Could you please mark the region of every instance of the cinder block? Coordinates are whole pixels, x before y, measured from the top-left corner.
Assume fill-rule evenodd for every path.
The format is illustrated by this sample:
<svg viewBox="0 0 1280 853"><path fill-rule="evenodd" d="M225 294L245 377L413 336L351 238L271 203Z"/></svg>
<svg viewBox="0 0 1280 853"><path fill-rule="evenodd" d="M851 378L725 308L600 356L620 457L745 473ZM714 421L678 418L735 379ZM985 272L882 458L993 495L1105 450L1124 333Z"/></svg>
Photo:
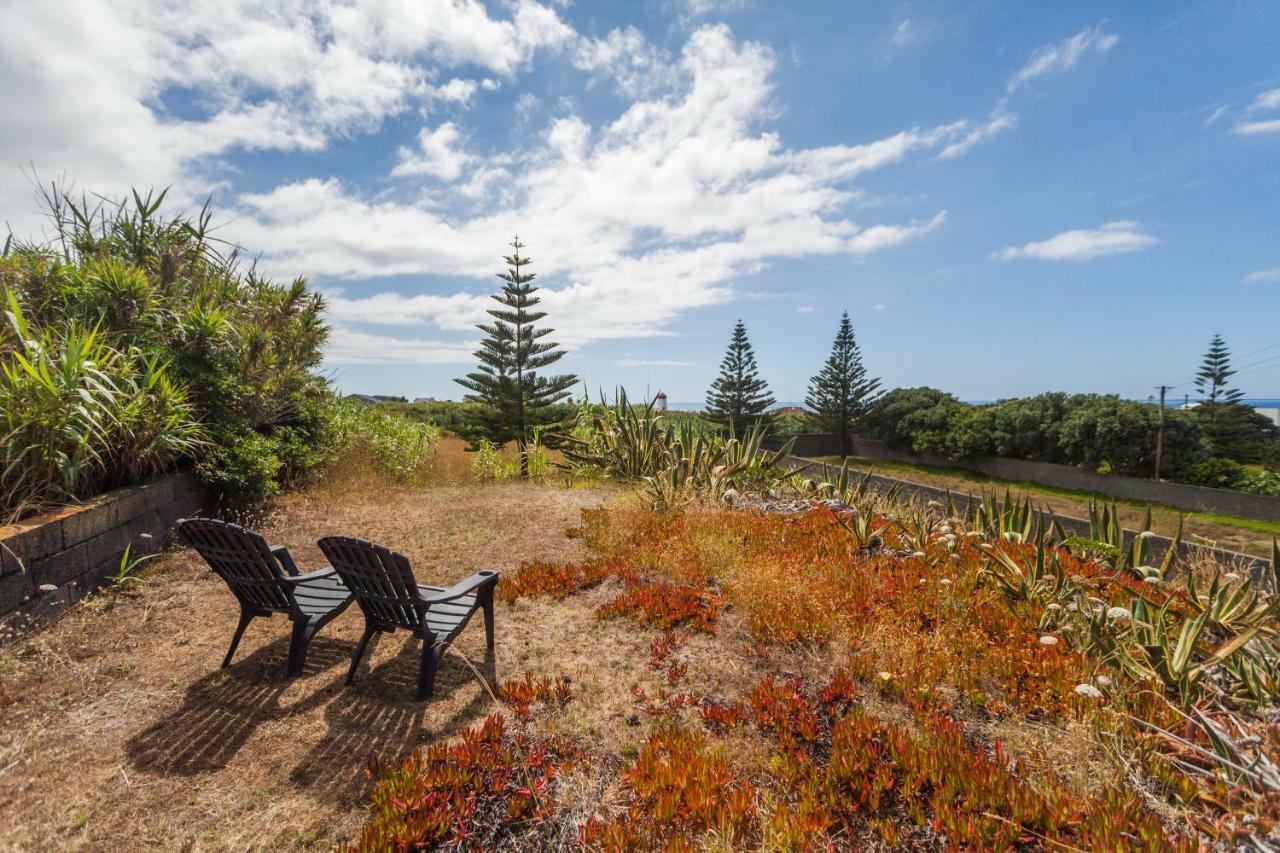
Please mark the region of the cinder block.
<svg viewBox="0 0 1280 853"><path fill-rule="evenodd" d="M28 572L22 572L0 577L0 615L6 614L26 604L34 596L35 587L32 581L32 575Z"/></svg>
<svg viewBox="0 0 1280 853"><path fill-rule="evenodd" d="M63 520L74 511L69 509L50 515L40 516L38 521L34 519L7 526L0 527L0 540L24 562L43 558L64 549Z"/></svg>

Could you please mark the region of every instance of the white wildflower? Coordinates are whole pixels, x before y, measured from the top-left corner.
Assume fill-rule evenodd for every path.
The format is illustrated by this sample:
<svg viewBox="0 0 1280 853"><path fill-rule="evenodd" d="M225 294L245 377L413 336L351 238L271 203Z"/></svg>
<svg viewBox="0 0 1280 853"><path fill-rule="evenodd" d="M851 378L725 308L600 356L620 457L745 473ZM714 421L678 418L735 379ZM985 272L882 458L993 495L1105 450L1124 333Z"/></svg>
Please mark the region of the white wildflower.
<svg viewBox="0 0 1280 853"><path fill-rule="evenodd" d="M1075 694L1094 699L1099 699L1103 698L1103 693L1096 687L1090 684L1084 683L1077 685L1074 689Z"/></svg>
<svg viewBox="0 0 1280 853"><path fill-rule="evenodd" d="M1132 620L1132 613L1126 608L1118 606L1113 606L1107 610L1107 619L1118 622L1126 622Z"/></svg>
<svg viewBox="0 0 1280 853"><path fill-rule="evenodd" d="M1056 637L1051 635L1044 635L1039 638L1039 643L1044 646L1052 647L1058 644L1060 640Z"/></svg>
<svg viewBox="0 0 1280 853"><path fill-rule="evenodd" d="M1058 611L1062 609L1061 605L1057 603L1050 603L1045 609L1050 612L1054 612Z"/></svg>
<svg viewBox="0 0 1280 853"><path fill-rule="evenodd" d="M1242 578L1239 574L1235 572L1228 572L1223 575L1224 580L1233 583L1237 582Z"/></svg>
<svg viewBox="0 0 1280 853"><path fill-rule="evenodd" d="M939 582L943 586L951 585L952 581L948 578L942 578Z"/></svg>
<svg viewBox="0 0 1280 853"><path fill-rule="evenodd" d="M892 680L893 676L892 672L885 671L881 671L877 673L877 678L883 681L888 681Z"/></svg>
<svg viewBox="0 0 1280 853"><path fill-rule="evenodd" d="M914 551L911 556L915 558L922 558L926 556L925 551Z"/></svg>
<svg viewBox="0 0 1280 853"><path fill-rule="evenodd" d="M1100 675L1095 678L1095 682L1103 688L1109 688L1113 685L1112 679L1105 675Z"/></svg>

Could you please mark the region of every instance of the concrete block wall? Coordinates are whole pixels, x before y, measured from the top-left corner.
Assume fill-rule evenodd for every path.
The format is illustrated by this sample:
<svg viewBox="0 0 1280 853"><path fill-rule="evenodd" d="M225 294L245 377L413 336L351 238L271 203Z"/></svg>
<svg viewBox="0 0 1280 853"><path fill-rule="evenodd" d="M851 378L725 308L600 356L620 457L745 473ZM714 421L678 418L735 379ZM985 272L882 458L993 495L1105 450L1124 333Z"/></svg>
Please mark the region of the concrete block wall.
<svg viewBox="0 0 1280 853"><path fill-rule="evenodd" d="M42 587L54 586L63 600L74 601L117 569L125 548L132 543L132 556L154 552L168 544L175 520L205 511L211 502L207 492L190 473L165 475L140 485L110 492L84 503L36 516L12 525L0 526L0 616L33 607L39 599L52 594L40 592Z"/></svg>

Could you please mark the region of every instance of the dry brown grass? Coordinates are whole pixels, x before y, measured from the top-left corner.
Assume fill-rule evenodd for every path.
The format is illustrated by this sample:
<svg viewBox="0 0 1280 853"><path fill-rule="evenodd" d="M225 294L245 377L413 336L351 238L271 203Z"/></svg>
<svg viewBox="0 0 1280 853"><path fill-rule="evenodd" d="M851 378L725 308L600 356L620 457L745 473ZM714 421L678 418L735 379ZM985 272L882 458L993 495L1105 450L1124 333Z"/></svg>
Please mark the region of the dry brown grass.
<svg viewBox="0 0 1280 853"><path fill-rule="evenodd" d="M412 702L418 642L397 633L377 643L353 688L342 687L348 659L363 624L355 607L325 628L313 643L303 678L282 681L288 629L282 618L255 621L230 669L217 669L239 612L228 589L186 548L154 561L148 583L131 595L93 597L50 628L0 651L0 847L26 849L164 848L221 849L332 847L359 827L368 786L363 770L372 754L387 760L431 740L449 737L492 709L492 700L457 655L446 656L431 703ZM433 484L410 489L363 476L358 465L337 471L330 483L283 498L259 526L273 544L287 544L302 568L319 565L318 536L352 531L405 552L422 583L452 582L480 568L513 569L522 559L571 560L583 557L581 543L564 535L585 508L616 494L601 488L576 489L532 484L475 485L458 441L446 440ZM527 672L571 675L577 697L559 726L620 742L629 728L613 700L625 701L611 674L643 670L647 639L620 624L597 623L591 614L602 592L555 604L523 602L513 608L499 605L496 658L500 677L512 678ZM483 659L483 631L478 622L463 633L455 647L478 665Z"/></svg>

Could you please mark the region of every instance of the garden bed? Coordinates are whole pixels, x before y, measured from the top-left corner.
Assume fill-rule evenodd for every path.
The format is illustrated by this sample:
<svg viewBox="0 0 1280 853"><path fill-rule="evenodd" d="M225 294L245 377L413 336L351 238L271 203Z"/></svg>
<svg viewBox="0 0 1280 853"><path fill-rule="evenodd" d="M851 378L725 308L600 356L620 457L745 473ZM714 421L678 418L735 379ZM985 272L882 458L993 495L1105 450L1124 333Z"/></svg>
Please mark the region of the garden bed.
<svg viewBox="0 0 1280 853"><path fill-rule="evenodd" d="M317 563L317 536L350 530L405 551L423 582L451 581L481 567L500 568L495 695L479 682L484 632L472 626L445 659L433 702L411 702L417 642L385 637L353 688L341 687L361 619L354 608L320 633L303 679L281 682L286 644L282 623L256 623L231 669L215 668L236 620L233 599L188 551L172 553L133 596L97 598L25 642L5 646L0 711L0 799L6 810L0 845L310 848L445 843L464 849L660 848L675 840L719 849L998 846L1031 849L1179 849L1204 840L1275 842L1280 799L1215 776L1215 764L1164 735L1125 721L1137 717L1172 731L1179 719L1169 694L1098 660L1073 633L1058 583L1041 577L1020 596L996 555L1033 560L1035 549L937 519L896 519L888 506L841 515L824 506L796 514L733 509L695 502L661 513L623 490L522 483L474 484L455 441L445 441L432 485L409 489L337 471L328 485L287 497L261 526L273 543L288 544L304 567ZM1101 601L1112 640L1129 630L1113 612L1135 595L1182 600L1164 589L1063 551L1051 572ZM1256 758L1280 744L1280 730L1257 715L1227 716L1204 703L1215 720L1254 727L1240 747ZM190 610L219 604L207 626L191 624Z"/></svg>

